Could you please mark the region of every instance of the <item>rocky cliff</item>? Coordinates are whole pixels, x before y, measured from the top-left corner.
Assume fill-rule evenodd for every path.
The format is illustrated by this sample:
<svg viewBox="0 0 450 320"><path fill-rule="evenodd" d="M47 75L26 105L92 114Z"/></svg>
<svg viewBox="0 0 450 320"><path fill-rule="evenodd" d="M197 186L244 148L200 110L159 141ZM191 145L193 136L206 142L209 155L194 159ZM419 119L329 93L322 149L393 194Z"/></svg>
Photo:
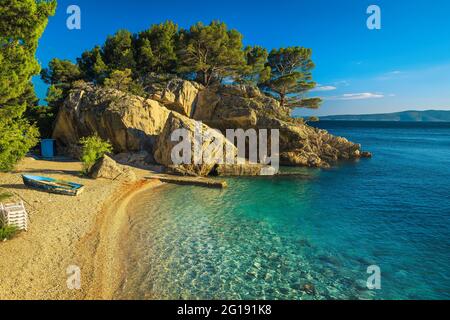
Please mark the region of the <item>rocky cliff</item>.
<svg viewBox="0 0 450 320"><path fill-rule="evenodd" d="M194 114L194 119L202 121L212 127L224 130L228 128L259 129L280 129L280 159L282 165L318 167L328 167L339 160L346 160L371 156L366 152L362 152L360 144L355 144L344 138L333 136L326 131L311 127L290 117L290 109L281 107L278 101L261 93L257 88L246 86L237 86L233 85L206 89L200 92Z"/></svg>
<svg viewBox="0 0 450 320"><path fill-rule="evenodd" d="M115 90L100 88L87 84L71 91L64 103L60 108L55 125L53 135L60 147L70 148L77 144L80 138L95 134L110 141L116 153L127 152L135 152L145 149L151 149L157 138L164 128L167 119L171 111L155 100L147 100L143 98L131 95Z"/></svg>
<svg viewBox="0 0 450 320"><path fill-rule="evenodd" d="M233 85L205 88L193 82L173 78L162 87L148 89L151 99L145 99L115 90L98 87L88 84L80 85L72 90L60 109L55 125L53 137L57 140L59 147L66 150L73 150L81 137L97 134L101 137L110 141L117 153L146 151L153 156L153 161L181 174L198 175L218 174L229 175L256 175L260 173L262 166L246 162L234 166L224 165L219 161L198 165L172 165L170 153L174 145L170 138L173 130L182 128L188 130L192 135L195 127L200 125L203 131L212 128L221 130L232 129L280 129L280 152L281 164L288 165L318 167L328 167L338 160L359 158L371 154L361 152L361 146L348 141L344 138L336 137L323 130L316 129L290 118L290 110L281 107L276 100L263 94L256 88L249 86L239 86ZM209 148L214 139L203 141L201 150ZM223 135L219 134L219 140L230 144Z"/></svg>

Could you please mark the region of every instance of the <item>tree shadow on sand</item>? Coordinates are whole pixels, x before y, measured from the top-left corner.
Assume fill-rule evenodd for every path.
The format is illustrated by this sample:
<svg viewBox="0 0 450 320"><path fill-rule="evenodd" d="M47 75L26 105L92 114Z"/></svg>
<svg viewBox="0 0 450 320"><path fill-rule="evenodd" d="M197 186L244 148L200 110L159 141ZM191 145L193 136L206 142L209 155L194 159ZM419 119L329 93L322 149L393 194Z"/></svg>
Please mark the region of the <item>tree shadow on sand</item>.
<svg viewBox="0 0 450 320"><path fill-rule="evenodd" d="M81 172L82 171L72 170L65 170L45 169L35 169L33 170L26 170L16 171L13 173L20 174L43 175L49 174L68 175L73 176L79 178L84 178L84 177Z"/></svg>

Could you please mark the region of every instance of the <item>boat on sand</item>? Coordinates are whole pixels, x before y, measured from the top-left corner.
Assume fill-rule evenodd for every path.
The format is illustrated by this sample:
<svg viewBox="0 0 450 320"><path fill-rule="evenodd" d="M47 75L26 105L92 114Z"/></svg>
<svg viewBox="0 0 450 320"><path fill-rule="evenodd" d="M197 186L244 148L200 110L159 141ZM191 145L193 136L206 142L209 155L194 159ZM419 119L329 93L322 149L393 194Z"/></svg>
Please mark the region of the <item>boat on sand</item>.
<svg viewBox="0 0 450 320"><path fill-rule="evenodd" d="M60 194L64 195L77 196L85 189L83 185L56 179L47 177L27 175L22 175L23 181L26 186L37 189L45 191L52 193Z"/></svg>

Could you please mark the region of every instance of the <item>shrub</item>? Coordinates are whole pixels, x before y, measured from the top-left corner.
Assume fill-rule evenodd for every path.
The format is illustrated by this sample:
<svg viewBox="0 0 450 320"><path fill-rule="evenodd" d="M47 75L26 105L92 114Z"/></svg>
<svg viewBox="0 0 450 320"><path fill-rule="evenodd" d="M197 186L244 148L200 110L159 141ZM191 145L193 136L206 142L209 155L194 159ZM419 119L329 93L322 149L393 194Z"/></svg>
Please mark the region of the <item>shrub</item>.
<svg viewBox="0 0 450 320"><path fill-rule="evenodd" d="M0 118L0 171L11 171L20 160L25 157L25 156L30 149L38 143L38 139L39 133L37 128L31 125L26 121L22 119L14 120L10 119Z"/></svg>
<svg viewBox="0 0 450 320"><path fill-rule="evenodd" d="M107 153L112 152L112 148L111 144L107 141L102 140L99 136L95 135L89 137L83 138L79 141L82 145L82 153L81 160L83 164L83 173L87 174L95 163Z"/></svg>
<svg viewBox="0 0 450 320"><path fill-rule="evenodd" d="M19 231L16 227L12 226L5 226L1 227L0 225L0 241L7 239L8 240L12 239Z"/></svg>

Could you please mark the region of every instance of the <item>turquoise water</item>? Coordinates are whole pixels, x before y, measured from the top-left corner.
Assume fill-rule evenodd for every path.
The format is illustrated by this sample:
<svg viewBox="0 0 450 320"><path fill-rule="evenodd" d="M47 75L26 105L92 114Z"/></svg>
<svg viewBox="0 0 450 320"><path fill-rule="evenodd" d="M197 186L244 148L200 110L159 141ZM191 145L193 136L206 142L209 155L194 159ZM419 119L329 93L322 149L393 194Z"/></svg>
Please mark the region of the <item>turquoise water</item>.
<svg viewBox="0 0 450 320"><path fill-rule="evenodd" d="M375 155L373 159L343 163L330 170L306 169L286 169L300 174L290 177L229 179L230 189L222 191L193 187L167 186L154 190L134 201L132 210L130 236L127 245L127 280L119 294L118 298L203 299L450 299L450 124L353 123L343 122L323 122L318 125L361 144ZM366 268L375 264L381 268L381 290L368 290L366 284L368 276Z"/></svg>

